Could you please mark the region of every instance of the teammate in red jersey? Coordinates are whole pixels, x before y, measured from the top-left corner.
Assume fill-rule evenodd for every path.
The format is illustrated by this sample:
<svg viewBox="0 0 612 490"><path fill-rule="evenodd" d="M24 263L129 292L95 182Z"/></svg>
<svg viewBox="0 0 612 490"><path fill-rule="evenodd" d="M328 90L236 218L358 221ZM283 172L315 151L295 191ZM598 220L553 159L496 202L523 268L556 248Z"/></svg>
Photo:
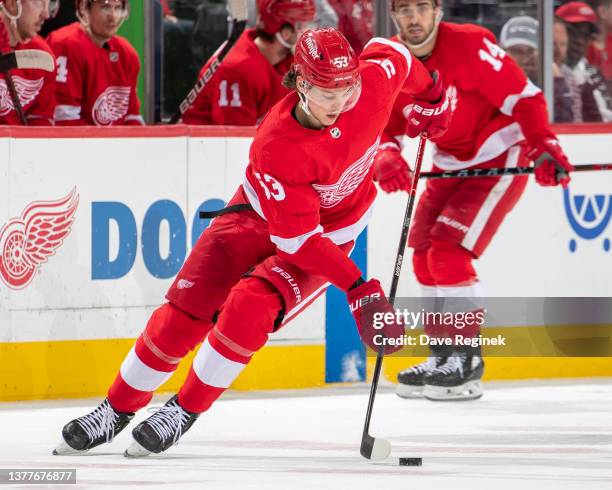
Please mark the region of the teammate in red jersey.
<svg viewBox="0 0 612 490"><path fill-rule="evenodd" d="M198 125L228 125L251 126L256 125L272 106L289 92L282 84L282 80L294 60L291 51L298 37L315 18L315 0L257 0L258 16L256 29L246 29L225 58L216 72L181 118L184 123ZM206 72L214 57L202 69L199 76Z"/></svg>
<svg viewBox="0 0 612 490"><path fill-rule="evenodd" d="M105 401L91 413L67 424L63 431L64 441L56 452L83 451L108 440L125 427L135 412L150 402L153 392L170 377L181 359L205 337L182 389L164 407L133 430L134 443L128 448L127 455L135 456L164 451L225 391L272 334L312 302L331 283L345 291L363 341L375 347L375 333L394 338L404 333L402 325L390 324L379 330L372 328L373 312L393 312L377 280L363 281L359 268L347 257L358 235L367 226L376 192L372 177L372 161L396 96L401 87L435 108L436 116L413 115L432 136L444 131L450 113L439 77L435 83L421 64L400 44L381 38L373 38L358 59L343 35L334 29L308 30L297 43L295 63L285 79L288 86L297 89L273 107L260 126L252 144L245 178L223 216L218 217L199 239L167 295L168 302L155 311L145 329L123 363Z"/></svg>
<svg viewBox="0 0 612 490"><path fill-rule="evenodd" d="M328 0L330 5L336 12L338 16L338 28L347 38L358 55L365 45L372 36L374 29L374 6L372 0Z"/></svg>
<svg viewBox="0 0 612 490"><path fill-rule="evenodd" d="M57 11L58 2L50 2L46 0L35 2L16 0L0 0L0 53L30 49L43 50L53 54L45 41L38 35L44 23L50 16L50 11ZM33 126L48 126L53 125L53 114L55 106L54 88L55 84L55 73L36 69L15 69L10 72L21 107L27 124ZM20 125L21 121L10 93L4 75L0 72L0 125Z"/></svg>
<svg viewBox="0 0 612 490"><path fill-rule="evenodd" d="M126 39L115 34L128 15L129 5L128 0L76 0L77 15L80 20L51 33L47 39L57 58L57 79L56 90L57 106L55 112L55 124L64 126L85 125L107 126L116 125L143 125L136 88L140 65L138 54Z"/></svg>
<svg viewBox="0 0 612 490"><path fill-rule="evenodd" d="M439 0L393 0L392 12L401 33L393 39L404 44L430 70L439 70L445 81L453 115L449 129L444 135L432 138L434 171L476 168L529 166L531 160L536 162L536 181L542 185L568 184L571 166L549 126L545 100L540 90L530 82L512 59L498 46L492 33L479 26L441 22L442 12ZM417 207L409 238L409 246L414 248L413 267L424 296L441 298L482 297L482 287L472 262L483 254L506 216L512 209L525 189L528 178L505 176L473 179L429 180ZM456 346L448 351L436 348L428 360L398 374L398 395L407 397L424 395L431 399L475 399L482 395L481 377L484 369L479 350ZM410 189L411 180L409 167L401 155L399 141L405 132L412 133L409 111L414 100L406 90L398 96L375 163L375 175L382 189L388 192ZM480 332L476 323L459 331L455 328L445 329L439 325L425 325L426 332L433 336L452 337L456 334L475 338ZM475 310L479 306L476 300L470 302Z"/></svg>

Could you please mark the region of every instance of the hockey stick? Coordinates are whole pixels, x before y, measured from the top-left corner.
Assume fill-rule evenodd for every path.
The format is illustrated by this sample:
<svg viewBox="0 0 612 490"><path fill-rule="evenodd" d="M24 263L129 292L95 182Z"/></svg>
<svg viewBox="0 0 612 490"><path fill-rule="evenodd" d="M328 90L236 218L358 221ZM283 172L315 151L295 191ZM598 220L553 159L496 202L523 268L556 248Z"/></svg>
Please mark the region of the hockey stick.
<svg viewBox="0 0 612 490"><path fill-rule="evenodd" d="M15 52L10 52L0 56L0 70L4 75L8 91L21 124L24 126L28 125L13 79L10 73L11 69L40 69L51 72L55 69L54 60L50 54L41 50L23 50Z"/></svg>
<svg viewBox="0 0 612 490"><path fill-rule="evenodd" d="M426 142L426 135L424 134L420 137L413 177L413 184L409 194L394 268L394 272L390 292L388 299L391 304L394 304L400 277L408 235L416 194L417 185L420 177L420 173ZM367 459L379 460L386 459L389 455L391 451L391 444L385 439L372 437L369 432L371 417L383 359L383 352L384 348L382 345L377 354L364 426L360 450L361 455Z"/></svg>
<svg viewBox="0 0 612 490"><path fill-rule="evenodd" d="M535 167L516 167L514 168L500 168L478 169L468 169L456 171L440 172L425 172L420 175L421 178L430 179L465 178L484 177L498 177L508 175L512 175L516 176L534 174ZM588 164L575 166L572 172L602 171L612 170L612 164L607 163L605 164Z"/></svg>
<svg viewBox="0 0 612 490"><path fill-rule="evenodd" d="M30 49L28 50L23 50L10 52L0 56L0 71L4 73L8 70L13 69L40 69L49 72L53 72L55 68L53 57L48 52L35 49Z"/></svg>
<svg viewBox="0 0 612 490"><path fill-rule="evenodd" d="M170 119L169 124L176 124L182 116L191 106L197 97L205 87L214 75L223 60L234 45L245 29L248 13L247 0L228 0L228 8L232 21L229 37L224 41L211 57L212 61L209 67L198 80L181 103L178 110Z"/></svg>

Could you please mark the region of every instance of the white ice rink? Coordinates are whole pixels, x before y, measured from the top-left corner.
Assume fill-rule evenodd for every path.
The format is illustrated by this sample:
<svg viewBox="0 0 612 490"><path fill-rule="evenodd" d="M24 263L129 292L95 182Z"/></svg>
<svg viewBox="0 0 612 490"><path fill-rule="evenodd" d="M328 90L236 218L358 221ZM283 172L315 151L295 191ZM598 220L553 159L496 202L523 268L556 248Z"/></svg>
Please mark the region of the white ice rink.
<svg viewBox="0 0 612 490"><path fill-rule="evenodd" d="M78 488L110 488L285 489L289 490L314 489L456 489L485 490L612 489L612 379L488 385L483 399L473 402L436 403L423 400L401 400L385 388L376 401L372 434L389 438L393 445L392 456L384 462L373 463L360 458L358 450L368 393L366 386L285 393L231 394L218 402L209 413L203 415L177 446L163 454L137 460L128 460L121 456L130 439L130 425L113 443L81 456L51 456L51 451L59 440L62 424L89 411L99 400L0 404L0 468L77 468ZM423 467L398 467L398 456L422 456ZM155 398L153 405L163 403L168 396ZM144 411L137 415L136 422L147 416Z"/></svg>

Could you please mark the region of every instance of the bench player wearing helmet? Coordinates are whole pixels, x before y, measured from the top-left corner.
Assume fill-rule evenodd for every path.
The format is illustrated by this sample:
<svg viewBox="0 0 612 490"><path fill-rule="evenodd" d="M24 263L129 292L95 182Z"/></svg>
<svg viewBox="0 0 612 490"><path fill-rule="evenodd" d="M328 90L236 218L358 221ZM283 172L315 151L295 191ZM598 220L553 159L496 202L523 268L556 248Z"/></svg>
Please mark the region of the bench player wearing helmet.
<svg viewBox="0 0 612 490"><path fill-rule="evenodd" d="M272 106L289 92L282 84L282 79L293 63L292 49L299 35L313 22L315 14L315 0L257 0L258 15L256 28L245 30L222 62L216 72L182 117L182 123L198 125L228 125L253 126L259 123L261 119ZM214 57L205 64L198 77L203 75L213 61Z"/></svg>
<svg viewBox="0 0 612 490"><path fill-rule="evenodd" d="M64 126L87 125L105 126L118 125L143 125L144 122L140 114L140 102L136 92L140 63L137 52L126 39L116 34L118 30L129 14L129 0L74 0L79 21L52 32L47 39L57 58L56 98L58 104L55 111L55 124Z"/></svg>
<svg viewBox="0 0 612 490"><path fill-rule="evenodd" d="M480 168L528 166L531 160L536 162L536 181L542 185L567 184L571 167L549 125L545 100L540 90L529 81L515 62L498 46L492 33L480 26L442 22L441 0L395 0L391 3L392 13L401 33L392 39L403 44L430 70L439 70L445 81L453 115L449 129L444 135L432 138L434 171ZM472 261L483 254L506 216L512 209L526 188L527 177L504 176L490 178L429 180L417 206L409 238L409 246L414 248L413 267L424 297L447 298L447 304L457 297L478 298L484 294ZM397 394L407 397L424 395L435 400L479 398L482 394L481 378L484 366L478 349L456 346L450 349L434 348L429 359L400 373ZM410 189L411 179L409 167L401 155L399 141L405 133L413 137L414 129L406 112L414 102L414 98L404 91L398 96L375 163L375 177L385 192ZM477 322L468 327L446 329L441 325L425 325L426 332L435 337L452 337L456 334L474 338L480 333ZM478 310L478 300L467 302Z"/></svg>
<svg viewBox="0 0 612 490"><path fill-rule="evenodd" d="M393 312L377 280L365 281L348 255L355 240L368 223L376 191L372 178L372 162L396 95L401 87L415 94L428 93L438 115L427 119L423 128L434 136L445 129L449 112L439 78L435 83L419 61L413 58L405 47L387 39L373 38L358 59L343 35L334 29L308 30L298 41L294 64L286 79L288 86L296 89L272 108L259 127L251 147L244 181L230 202L233 212L220 216L204 231L166 296L169 302L157 309L123 363L105 401L91 413L68 423L63 430L64 441L56 452L84 451L109 440L125 427L135 412L149 403L154 391L172 375L181 359L203 340L180 392L159 411L133 429L134 441L127 451L129 457L164 451L180 438L200 415L226 390L272 334L310 304L331 283L345 291L363 341L374 347L375 332L391 338L404 334L403 326L393 323L378 331L372 327L373 312Z"/></svg>
<svg viewBox="0 0 612 490"><path fill-rule="evenodd" d="M0 55L10 51L16 51L30 49L43 50L53 55L52 51L44 40L38 35L45 21L51 16L56 14L59 4L57 0L43 0L34 2L21 0L0 0ZM33 126L48 126L53 125L53 114L55 106L54 88L55 84L55 73L37 69L13 69L10 74L27 124ZM4 75L0 72L0 125L20 125L21 121L10 94Z"/></svg>

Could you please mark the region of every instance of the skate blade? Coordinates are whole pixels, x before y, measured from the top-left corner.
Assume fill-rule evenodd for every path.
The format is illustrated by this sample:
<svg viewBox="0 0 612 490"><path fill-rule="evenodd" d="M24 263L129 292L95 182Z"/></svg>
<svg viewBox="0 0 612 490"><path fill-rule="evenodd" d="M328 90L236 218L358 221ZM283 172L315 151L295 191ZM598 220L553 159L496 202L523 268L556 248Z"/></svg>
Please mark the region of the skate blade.
<svg viewBox="0 0 612 490"><path fill-rule="evenodd" d="M423 398L423 386L413 385L407 385L399 383L396 386L395 392L400 398L409 399L418 399Z"/></svg>
<svg viewBox="0 0 612 490"><path fill-rule="evenodd" d="M71 455L84 454L89 450L77 450L68 445L63 439L58 446L53 450L52 455Z"/></svg>
<svg viewBox="0 0 612 490"><path fill-rule="evenodd" d="M124 457L129 458L137 458L146 457L152 453L146 449L137 442L133 440L129 447L124 451Z"/></svg>
<svg viewBox="0 0 612 490"><path fill-rule="evenodd" d="M475 400L481 398L483 394L483 389L481 381L475 380L456 387L447 387L428 385L424 385L423 394L426 399L433 401L462 401Z"/></svg>

